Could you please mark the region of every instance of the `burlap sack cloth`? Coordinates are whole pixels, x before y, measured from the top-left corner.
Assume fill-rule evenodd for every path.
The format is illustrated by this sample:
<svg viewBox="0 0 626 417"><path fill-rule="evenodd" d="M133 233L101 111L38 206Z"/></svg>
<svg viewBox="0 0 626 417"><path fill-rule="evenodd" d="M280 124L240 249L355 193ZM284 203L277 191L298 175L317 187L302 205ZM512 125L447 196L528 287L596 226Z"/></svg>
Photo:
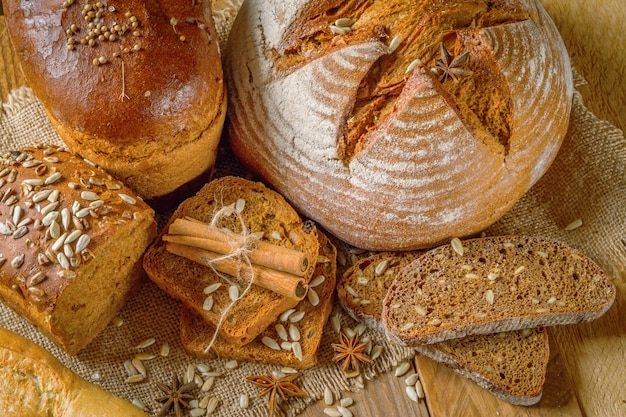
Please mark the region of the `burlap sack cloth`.
<svg viewBox="0 0 626 417"><path fill-rule="evenodd" d="M626 143L622 132L597 118L586 109L579 93L575 92L569 131L558 156L550 170L501 220L487 231L487 235L508 234L541 235L557 239L581 250L595 260L618 284L626 279L626 213L624 209L626 198ZM120 397L141 402L152 416L158 412L160 405L153 400L161 395L153 381L169 383L173 374L184 375L190 364L206 364L212 371L223 372L208 394L217 398L220 403L214 415L225 416L267 416L267 396L257 400L258 389L244 380L246 376L268 373L281 367L241 363L235 370L226 370L226 359L199 360L188 357L183 351L178 338L180 305L149 281L118 315L124 322L119 327L112 324L76 357L68 356L5 306L0 306L0 325L17 332L45 347L76 373ZM373 364L365 366L359 378L347 379L332 360L333 351L330 345L337 340L337 334L327 324L319 356L319 365L303 372L296 382L310 397L292 399L280 406L278 412L287 415L297 415L310 403L322 397L325 386L337 393L361 389L368 379L388 371L400 361L413 355L413 350L391 346L380 333L367 331L365 335L384 347L382 355ZM20 88L11 93L0 114L0 150L15 149L33 142L60 143L59 139L46 117L41 106L28 88ZM141 351L155 354L156 358L146 362L148 377L145 382L135 384L125 383L127 373L123 364ZM217 0L215 15L222 46L241 0L227 1ZM217 175L242 172L232 159L221 153ZM250 408L242 412L238 398L246 392L251 400ZM340 315L343 325L354 327L355 323L348 318L336 307L332 314ZM140 342L153 337L157 343L144 349L133 348ZM170 352L167 357L159 356L159 350L163 343L169 344ZM573 230L565 230L569 224L578 219L582 220L582 226ZM336 241L350 260L350 249ZM576 87L581 86L585 81L575 76ZM206 394L198 392L198 399Z"/></svg>

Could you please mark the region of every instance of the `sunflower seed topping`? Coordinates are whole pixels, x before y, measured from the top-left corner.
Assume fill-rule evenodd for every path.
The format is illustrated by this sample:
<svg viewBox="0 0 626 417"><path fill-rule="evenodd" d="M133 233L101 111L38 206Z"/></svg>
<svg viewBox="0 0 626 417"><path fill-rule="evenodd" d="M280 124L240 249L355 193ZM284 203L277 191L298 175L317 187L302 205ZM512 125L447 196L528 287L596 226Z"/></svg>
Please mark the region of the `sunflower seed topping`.
<svg viewBox="0 0 626 417"><path fill-rule="evenodd" d="M203 289L203 293L206 295L212 294L214 292L218 289L219 289L222 284L219 282L218 282L211 284Z"/></svg>
<svg viewBox="0 0 626 417"><path fill-rule="evenodd" d="M99 200L99 197L97 193L90 191L82 191L81 193L81 197L82 199L90 201L94 201Z"/></svg>
<svg viewBox="0 0 626 417"><path fill-rule="evenodd" d="M22 254L13 258L13 259L11 262L11 264L14 268L19 269L22 265L23 264L25 259L25 255L23 254Z"/></svg>
<svg viewBox="0 0 626 417"><path fill-rule="evenodd" d="M275 329L280 339L281 339L284 341L288 341L288 334L283 324L279 323L275 325Z"/></svg>
<svg viewBox="0 0 626 417"><path fill-rule="evenodd" d="M63 269L69 269L70 267L69 259L67 257L64 252L59 252L57 255L57 260Z"/></svg>
<svg viewBox="0 0 626 417"><path fill-rule="evenodd" d="M22 184L26 184L32 186L39 186L43 185L44 181L41 179L26 179L22 181Z"/></svg>
<svg viewBox="0 0 626 417"><path fill-rule="evenodd" d="M131 205L137 204L136 203L136 199L128 195L123 193L119 193L120 198L125 202Z"/></svg>
<svg viewBox="0 0 626 417"><path fill-rule="evenodd" d="M75 250L77 253L81 253L82 251L86 249L89 244L91 239L89 235L86 234L82 234L78 239Z"/></svg>
<svg viewBox="0 0 626 417"><path fill-rule="evenodd" d="M38 192L33 195L32 200L35 204L42 201L48 198L48 197L52 191L53 190L47 189L45 189Z"/></svg>
<svg viewBox="0 0 626 417"><path fill-rule="evenodd" d="M302 348L300 342L293 342L292 345L292 350L294 354L299 361L302 361L303 359L303 355Z"/></svg>
<svg viewBox="0 0 626 417"><path fill-rule="evenodd" d="M277 341L267 336L264 336L262 339L262 343L269 348L275 350L281 350L280 346Z"/></svg>
<svg viewBox="0 0 626 417"><path fill-rule="evenodd" d="M60 172L56 172L48 176L44 182L47 185L53 184L54 183L61 179L62 175Z"/></svg>
<svg viewBox="0 0 626 417"><path fill-rule="evenodd" d="M43 208L41 210L41 214L45 216L50 213L52 212L58 207L59 203L58 202L54 202L47 205Z"/></svg>

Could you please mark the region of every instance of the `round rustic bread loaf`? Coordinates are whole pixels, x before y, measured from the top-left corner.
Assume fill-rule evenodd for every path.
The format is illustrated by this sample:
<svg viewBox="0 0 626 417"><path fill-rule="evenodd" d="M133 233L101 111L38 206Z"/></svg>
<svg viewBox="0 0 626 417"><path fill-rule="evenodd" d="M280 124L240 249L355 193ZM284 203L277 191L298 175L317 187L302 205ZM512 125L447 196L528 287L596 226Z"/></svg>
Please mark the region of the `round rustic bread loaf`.
<svg viewBox="0 0 626 417"><path fill-rule="evenodd" d="M284 195L296 208L342 240L359 247L377 250L403 250L430 247L456 236L471 236L495 222L545 173L557 153L567 129L573 90L569 59L558 30L537 0L469 1L378 1L248 0L234 23L225 57L230 103L230 139L236 156Z"/></svg>
<svg viewBox="0 0 626 417"><path fill-rule="evenodd" d="M111 1L59 0L51 2L6 0L4 5L8 29L29 85L40 100L60 136L71 150L96 163L137 192L148 202L158 208L175 202L194 180L200 188L214 164L225 115L226 99L218 43L209 3L181 0L152 2L141 0Z"/></svg>

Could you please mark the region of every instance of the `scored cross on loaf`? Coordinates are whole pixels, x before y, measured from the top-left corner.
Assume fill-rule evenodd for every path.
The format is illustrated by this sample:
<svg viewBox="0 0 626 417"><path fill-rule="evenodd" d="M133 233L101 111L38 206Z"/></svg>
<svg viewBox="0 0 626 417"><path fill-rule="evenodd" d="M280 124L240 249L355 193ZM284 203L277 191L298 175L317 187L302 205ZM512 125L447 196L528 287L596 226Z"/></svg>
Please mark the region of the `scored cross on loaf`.
<svg viewBox="0 0 626 417"><path fill-rule="evenodd" d="M356 2L333 0L252 0L245 2L233 26L224 58L229 90L230 142L237 157L286 197L295 208L344 241L358 247L377 250L404 250L431 247L457 236L469 236L496 222L543 174L554 159L567 129L573 91L569 59L558 31L538 0L470 1L447 2L396 0L371 0Z"/></svg>

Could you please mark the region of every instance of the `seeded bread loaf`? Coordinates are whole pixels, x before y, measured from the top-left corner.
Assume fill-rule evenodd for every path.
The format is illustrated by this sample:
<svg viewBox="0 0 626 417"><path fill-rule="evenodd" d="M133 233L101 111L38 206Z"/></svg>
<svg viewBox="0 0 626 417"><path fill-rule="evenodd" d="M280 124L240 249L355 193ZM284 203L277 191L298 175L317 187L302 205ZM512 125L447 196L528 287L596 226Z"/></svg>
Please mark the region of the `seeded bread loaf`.
<svg viewBox="0 0 626 417"><path fill-rule="evenodd" d="M270 325L251 342L239 348L221 339L217 339L208 353L207 349L216 329L184 306L181 317L181 338L183 346L190 355L203 358L216 356L244 361L286 366L298 369L308 369L317 363L317 352L320 345L324 326L332 309L336 279L336 249L324 234L318 231L320 246L320 256L315 268L308 296L297 305L280 316L278 320Z"/></svg>
<svg viewBox="0 0 626 417"><path fill-rule="evenodd" d="M319 244L315 227L308 227L284 198L261 183L229 176L216 179L206 185L194 196L181 203L159 237L148 251L144 259L144 267L149 277L164 291L176 298L205 320L217 327L222 313L232 302L229 293L230 284L209 267L168 252L162 237L175 219L190 217L204 223L210 223L217 211L227 206L240 204L240 217L250 233L261 233L264 241L303 252L312 260L317 259ZM297 304L298 300L277 294L254 284L244 295L248 282L229 278L238 288L242 298L235 302L220 326L220 336L237 347L250 342L282 313ZM223 217L217 226L241 233L242 223L234 216ZM222 283L221 287L210 294L214 303L209 310L205 310L206 288L215 283ZM315 266L313 261L304 273L305 282L310 281Z"/></svg>
<svg viewBox="0 0 626 417"><path fill-rule="evenodd" d="M148 416L130 403L109 393L77 376L46 350L27 339L0 327L0 408L3 416L18 417L102 417L113 416L136 417L146 417Z"/></svg>
<svg viewBox="0 0 626 417"><path fill-rule="evenodd" d="M29 86L41 101L54 127L71 150L96 163L137 192L155 207L162 207L173 202L188 187L201 188L214 162L225 115L226 97L217 36L208 1L198 2L183 0L155 1L135 0L100 2L84 0L31 1L3 0L8 30Z"/></svg>
<svg viewBox="0 0 626 417"><path fill-rule="evenodd" d="M342 240L358 247L377 250L405 250L431 247L457 236L470 236L496 221L546 172L557 153L568 126L573 91L571 71L566 49L556 28L538 0L479 1L383 0L348 1L342 0L248 0L244 4L234 24L225 53L225 63L229 92L229 138L236 155L290 201L296 209Z"/></svg>
<svg viewBox="0 0 626 417"><path fill-rule="evenodd" d="M448 366L461 375L472 380L499 398L512 404L528 406L537 403L541 398L549 356L548 332L542 327L488 335L477 335L426 345L415 345L416 351ZM346 312L357 321L361 321L369 327L384 332L381 320L383 299L396 276L402 269L420 256L423 252L403 252L393 253L387 252L377 254L360 260L344 273L337 286L338 300ZM364 305L360 300L369 300Z"/></svg>
<svg viewBox="0 0 626 417"><path fill-rule="evenodd" d="M398 343L410 346L433 343L474 334L484 334L538 327L571 324L594 320L606 312L614 302L617 289L600 267L582 253L559 242L539 237L515 236L498 236L466 240L460 245L445 245L429 251L400 272L390 287L383 303L383 326L389 338Z"/></svg>
<svg viewBox="0 0 626 417"><path fill-rule="evenodd" d="M145 276L142 270L141 257L156 235L156 224L153 210L134 195L132 191L106 173L64 150L50 146L35 146L4 154L0 159L0 299L34 325L43 333L70 354L75 354L86 345L102 330L136 290Z"/></svg>

